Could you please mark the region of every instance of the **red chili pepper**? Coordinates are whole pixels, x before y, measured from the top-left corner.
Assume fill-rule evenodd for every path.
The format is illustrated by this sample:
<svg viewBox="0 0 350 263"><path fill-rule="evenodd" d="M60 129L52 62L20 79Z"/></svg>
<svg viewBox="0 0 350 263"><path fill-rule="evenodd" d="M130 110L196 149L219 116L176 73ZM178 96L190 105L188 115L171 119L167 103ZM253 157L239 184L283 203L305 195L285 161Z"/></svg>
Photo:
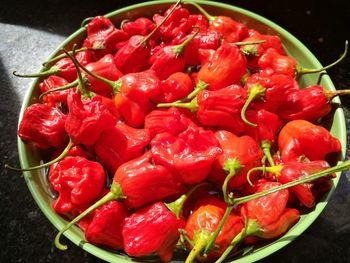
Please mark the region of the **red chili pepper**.
<svg viewBox="0 0 350 263"><path fill-rule="evenodd" d="M266 157L270 165L273 166L274 162L270 152L272 145L273 147L277 138L277 134L282 126L283 124L278 115L267 111L263 109L260 110L248 110L246 113L247 120L252 123L258 124L255 126L245 124L245 134L255 139L256 142L258 142Z"/></svg>
<svg viewBox="0 0 350 263"><path fill-rule="evenodd" d="M223 88L228 86L232 84L239 84L241 79L246 72L247 64L246 59L237 46L235 45L224 43L217 49L211 58L207 63L203 64L201 68L198 73L198 79L208 84L208 88L211 90L215 90Z"/></svg>
<svg viewBox="0 0 350 263"><path fill-rule="evenodd" d="M239 216L231 212L228 216L223 227L215 240L214 245L210 250L203 255L201 255L202 251L206 248L211 237L217 228L225 213L226 205L221 199L214 197L210 197L205 199L199 200L192 213L187 220L185 228L185 232L190 242L189 247L192 249L185 262L192 262L197 258L199 260L212 261L218 258L227 247L235 236L240 233L243 227L243 221Z"/></svg>
<svg viewBox="0 0 350 263"><path fill-rule="evenodd" d="M202 65L207 63L212 60L215 53L215 50L211 49L198 49L198 58L200 62L200 65Z"/></svg>
<svg viewBox="0 0 350 263"><path fill-rule="evenodd" d="M97 157L102 164L105 165L110 175L114 175L118 167L123 163L130 160L138 157L142 155L146 146L147 146L150 140L150 136L148 131L144 129L137 129L130 127L124 123L117 123L117 125L108 129L104 130L99 138L96 142L94 146L95 152Z"/></svg>
<svg viewBox="0 0 350 263"><path fill-rule="evenodd" d="M184 49L186 48L187 44L191 42L196 35L197 35L199 31L197 31L191 35L184 41L178 45L172 45L166 46L158 50L158 52L152 56L152 58L150 61L152 65L151 65L150 69L155 71L158 77L162 80L168 78L171 74L184 71L185 65L185 60L183 56Z"/></svg>
<svg viewBox="0 0 350 263"><path fill-rule="evenodd" d="M105 180L105 173L103 167L97 162L91 161L79 156L68 156L52 166L49 172L49 180L53 190L58 192L58 197L52 204L53 209L58 213L62 214L76 210L89 205L97 199L103 188Z"/></svg>
<svg viewBox="0 0 350 263"><path fill-rule="evenodd" d="M193 91L193 84L191 79L188 74L181 72L177 72L172 74L166 79L161 81L160 83L160 87L161 91L160 94L160 98L157 98L155 101L159 103L168 103L176 101L186 97L188 95Z"/></svg>
<svg viewBox="0 0 350 263"><path fill-rule="evenodd" d="M145 119L145 126L144 124L145 129L149 131L151 139L155 136L160 133L166 132L171 134L176 135L186 130L189 125L194 125L192 121L184 115L180 113L178 109L173 107L166 110L154 110L147 115Z"/></svg>
<svg viewBox="0 0 350 263"><path fill-rule="evenodd" d="M116 50L116 46L118 42L123 42L129 39L129 35L125 32L121 30L115 28L113 24L108 18L101 16L95 16L87 25L87 37L85 43L84 41L84 46L94 48L99 48L93 52L95 56L95 60L97 60L108 54L113 54Z"/></svg>
<svg viewBox="0 0 350 263"><path fill-rule="evenodd" d="M249 125L256 126L256 124L252 123L247 120L245 116L245 112L249 105L255 109L264 109L270 112L278 114L279 108L284 104L286 100L288 95L300 89L295 79L286 75L280 74L272 74L269 72L263 71L265 72L256 73L248 77L244 87L247 93L248 97L245 104L242 109L241 114L242 120Z"/></svg>
<svg viewBox="0 0 350 263"><path fill-rule="evenodd" d="M114 98L115 104L118 110L127 124L133 127L143 127L145 116L156 106L152 102L158 98L160 94L160 81L153 70L147 70L147 71L135 73L131 73L123 76L119 79L119 91Z"/></svg>
<svg viewBox="0 0 350 263"><path fill-rule="evenodd" d="M65 125L67 118L67 116L61 112L58 108L50 106L46 104L33 104L26 108L19 126L18 135L22 140L26 142L30 142L34 143L36 147L43 149L53 147L58 148L62 148L66 145L68 141L68 137L65 129Z"/></svg>
<svg viewBox="0 0 350 263"><path fill-rule="evenodd" d="M139 208L147 204L158 201L170 196L181 193L183 190L183 186L176 177L166 166L154 163L152 152L146 152L143 156L129 161L121 165L117 170L114 177L114 182L120 185L123 193L126 197L125 204L130 208Z"/></svg>
<svg viewBox="0 0 350 263"><path fill-rule="evenodd" d="M237 85L232 85L225 88L211 91L207 90L200 91L197 95L191 102L185 103L178 102L170 103L158 104L158 107L179 107L188 109L196 113L198 121L203 125L227 130L236 134L240 134L244 131L245 127L240 115L241 110L246 98L246 93L243 88Z"/></svg>
<svg viewBox="0 0 350 263"><path fill-rule="evenodd" d="M255 44L245 45L241 47L242 52L248 56L248 67L250 67L254 69L258 69L259 67L258 61L259 59L265 52L268 48L274 48L274 49L277 53L281 55L285 55L285 52L280 40L278 36L276 35L268 35L262 34L257 31L253 29L248 29L249 35L249 36L241 41L244 42L249 42L262 40L266 41L260 44Z"/></svg>
<svg viewBox="0 0 350 263"><path fill-rule="evenodd" d="M188 18L188 22L191 26L192 28L194 27L198 27L200 28L200 32L206 32L209 28L209 24L205 16L201 14L190 14Z"/></svg>
<svg viewBox="0 0 350 263"><path fill-rule="evenodd" d="M311 122L315 121L325 116L331 112L332 108L331 101L334 97L344 95L348 95L350 92L349 90L345 90L329 91L325 89L319 85L313 85L308 87L294 92L289 94L284 104L280 108L278 113L281 119L288 121L291 120L303 119Z"/></svg>
<svg viewBox="0 0 350 263"><path fill-rule="evenodd" d="M281 153L281 157L284 162L297 161L300 157L304 156L312 161L317 160L324 160L327 154L341 152L341 145L338 139L334 137L324 128L304 120L294 120L287 123L281 130L278 137L278 145Z"/></svg>
<svg viewBox="0 0 350 263"><path fill-rule="evenodd" d="M266 167L266 172L272 173L278 182L285 184L310 175L323 170L330 168L330 165L326 161L322 161L293 162L289 162L282 165L275 166L271 167ZM330 182L329 181L330 177L326 178L321 178L315 181L310 182L297 185L290 188L289 187L289 191L295 195L299 201L301 205L310 208L314 206L319 192L315 191L320 183L324 186L326 181ZM330 190L323 187L321 191L325 191ZM332 185L328 184L329 188Z"/></svg>
<svg viewBox="0 0 350 263"><path fill-rule="evenodd" d="M343 53L339 59L332 63L324 67L318 69L314 69L304 68L298 65L297 64L293 57L284 55L279 53L275 48L271 48L267 49L263 55L262 55L258 61L259 68L263 70L268 69L272 70L276 73L280 74L284 74L298 79L301 75L313 73L317 73L330 68L337 64L345 58L347 54L348 46L348 40L345 43L345 49Z"/></svg>
<svg viewBox="0 0 350 263"><path fill-rule="evenodd" d="M241 215L249 220L246 226L247 236L253 235L265 239L269 239L277 237L284 233L299 220L300 215L298 210L290 208L286 208L289 196L288 190L280 190L280 191L255 199L249 201L243 204L241 210ZM257 192L261 192L280 185L278 182L267 182L259 185Z"/></svg>
<svg viewBox="0 0 350 263"><path fill-rule="evenodd" d="M116 118L109 110L106 106L102 104L102 100L101 96L95 96L92 98L88 98L81 100L79 95L75 93L71 92L68 97L67 100L69 112L65 124L65 128L68 134L73 140L76 144L83 144L89 146L94 145L94 144L100 136L103 131L114 126L116 123Z"/></svg>
<svg viewBox="0 0 350 263"><path fill-rule="evenodd" d="M160 258L162 262L169 262L172 257L174 247L180 236L179 229L183 227L184 223L182 219L177 218L175 214L167 208L165 204L161 202L157 202L153 204L137 211L127 218L122 232L125 245L124 251L130 256L138 257L147 256L156 253Z"/></svg>
<svg viewBox="0 0 350 263"><path fill-rule="evenodd" d="M110 80L111 81L115 81L119 79L122 75L122 74L115 65L113 56L110 54L108 54L103 57L97 61L90 63L85 66L88 70L99 76ZM87 75L87 79L89 83L87 88L91 91L97 94L108 97L112 97L113 93L113 89L107 84L99 80L88 74Z"/></svg>
<svg viewBox="0 0 350 263"><path fill-rule="evenodd" d="M124 74L137 72L145 70L148 68L148 60L150 56L150 50L151 50L149 41L152 37L157 31L161 32L161 28L173 14L176 11L180 1L179 1L169 9L167 13L157 25L147 36L137 35L132 36L117 52L114 57L117 68Z"/></svg>
<svg viewBox="0 0 350 263"><path fill-rule="evenodd" d="M158 134L151 142L151 149L155 163L163 165L170 168L178 177L180 181L186 184L195 184L204 180L208 175L215 158L222 152L217 141L214 136L213 132L191 125L187 129L176 136L167 132Z"/></svg>
<svg viewBox="0 0 350 263"><path fill-rule="evenodd" d="M122 232L124 224L124 222L128 215L128 211L126 207L122 203L115 201L110 201L93 211L93 212L84 232L86 240L90 243L97 245L101 245L105 247L117 250L124 248L124 241L122 236Z"/></svg>
<svg viewBox="0 0 350 263"><path fill-rule="evenodd" d="M207 13L202 7L195 3L190 2L187 4L190 4L196 6L201 13L208 19L209 23L209 29L214 30L221 33L223 35L223 39L227 42L231 43L240 41L248 36L248 29L246 25L238 22L227 16L213 16Z"/></svg>
<svg viewBox="0 0 350 263"><path fill-rule="evenodd" d="M42 99L45 103L51 105L49 106L54 106L60 103L65 104L63 105L67 106L67 97L70 91L68 90L63 90L61 91L54 91L42 96ZM49 77L45 79L39 84L39 88L41 92L42 93L46 92L52 89L64 86L68 84L69 84L67 80L61 77L55 76L49 76Z"/></svg>
<svg viewBox="0 0 350 263"><path fill-rule="evenodd" d="M147 35L154 30L155 26L153 22L149 19L144 17L140 17L133 21L128 21L124 23L122 23L121 27L123 31L124 31L130 36L138 35L145 36Z"/></svg>
<svg viewBox="0 0 350 263"><path fill-rule="evenodd" d="M190 15L189 11L181 6L176 6L172 5L171 7L164 12L164 16L157 14L153 15L153 21L159 26L161 22L165 20L165 17L169 15L168 19L159 27L159 31L161 38L165 43L170 41L179 35L185 35L191 30L192 24L190 24L188 19Z"/></svg>
<svg viewBox="0 0 350 263"><path fill-rule="evenodd" d="M232 133L224 130L214 132L215 136L218 141L223 152L217 158L213 164L209 179L217 188L221 189L226 177L231 176L232 178L228 181L227 188L232 191L237 189L247 183L246 174L252 168L260 165L263 154L256 141L252 138L245 135L241 137L238 137Z"/></svg>

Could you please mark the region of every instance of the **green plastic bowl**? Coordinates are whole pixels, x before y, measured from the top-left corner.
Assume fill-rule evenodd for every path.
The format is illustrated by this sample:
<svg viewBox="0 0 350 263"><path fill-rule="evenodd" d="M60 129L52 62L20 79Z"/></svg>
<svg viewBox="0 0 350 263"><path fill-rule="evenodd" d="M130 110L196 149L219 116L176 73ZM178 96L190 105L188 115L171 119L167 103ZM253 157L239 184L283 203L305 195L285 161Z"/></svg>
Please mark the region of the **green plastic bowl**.
<svg viewBox="0 0 350 263"><path fill-rule="evenodd" d="M279 26L265 18L244 9L222 3L207 1L198 2L211 14L216 15L224 15L229 16L245 24L250 28L254 28L263 33L268 34L278 34L288 52L304 67L313 68L318 68L322 67L316 58L301 42L288 32ZM340 174L338 174L336 179L333 180L334 186L331 190L316 206L312 211L305 215L302 215L298 223L287 232L284 236L257 249L254 252L241 257L234 261L238 263L257 261L271 254L280 249L292 241L306 230L320 214L325 207L340 178ZM51 205L52 199L48 190L48 186L44 179L44 175L42 171L36 171L32 172L25 172L24 177L33 197L44 214L57 229L61 229L67 222L52 210ZM131 20L141 16L146 16L150 17L156 12L165 11L173 1L152 1L134 5L117 10L106 15L109 18L118 26L122 20L129 18ZM64 235L74 243L95 256L109 262L130 262L132 259L124 255L120 255L115 253L95 246L85 242L83 233L79 228L74 226L70 230L66 231ZM338 138L342 144L342 153L339 157L339 161L344 159L346 140L346 128L344 114L342 109L338 108L334 113L333 119L329 126L332 135ZM41 161L40 153L34 148L25 144L18 137L18 147L21 166L26 167L36 165ZM50 58L59 53L62 47L71 48L74 43L81 43L85 35L85 28L81 28L65 40L53 53ZM39 80L36 80L26 94L21 110L20 119L22 118L24 110L31 104L38 101L38 89L36 88ZM316 83L318 76L312 75L304 75L300 81L302 87ZM335 90L331 80L328 76L322 78L322 85L329 90ZM197 11L192 5L185 6L193 11ZM340 103L340 100L336 98L333 102Z"/></svg>

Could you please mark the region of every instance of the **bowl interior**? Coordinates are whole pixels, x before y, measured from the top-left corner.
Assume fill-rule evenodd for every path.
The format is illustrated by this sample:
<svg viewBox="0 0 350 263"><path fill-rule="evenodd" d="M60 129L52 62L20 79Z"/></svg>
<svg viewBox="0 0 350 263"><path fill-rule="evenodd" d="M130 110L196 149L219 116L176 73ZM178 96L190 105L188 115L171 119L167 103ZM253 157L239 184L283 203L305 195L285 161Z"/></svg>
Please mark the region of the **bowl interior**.
<svg viewBox="0 0 350 263"><path fill-rule="evenodd" d="M315 57L304 45L284 29L272 22L256 14L240 8L222 3L205 1L200 1L200 3L211 15L224 15L229 16L240 22L244 23L250 28L254 28L263 33L268 34L276 34L281 38L282 42L287 50L298 62L301 66L312 68L319 68L322 66ZM290 242L303 232L317 217L322 211L326 205L327 201L338 182L340 173L334 181L334 186L330 192L321 200L311 212L301 216L300 220L290 231L280 238L274 241L260 247L252 253L238 259L234 262L252 262L260 259L272 253L281 248ZM67 223L51 209L51 204L52 200L45 177L45 171L24 172L24 177L29 188L36 202L45 215L57 229L60 229ZM118 26L122 20L127 19L133 20L141 16L151 17L153 13L165 11L173 1L152 1L135 5L117 10L106 15ZM65 233L65 236L77 245L92 254L100 258L109 262L130 262L130 258L126 256L111 251L105 250L85 242L83 232L77 227L73 227ZM346 139L346 130L344 114L340 107L334 111L333 119L328 122L331 133L341 141L342 145L342 153L338 160L343 160L345 151ZM41 159L40 153L34 148L29 145L25 144L18 137L18 145L21 167L27 167L35 165L39 163ZM85 35L85 29L83 27L74 33L53 52L52 57L59 53L62 47L71 48L74 43L81 43ZM36 86L40 80L36 80L28 91L25 97L20 114L21 119L26 107L38 101L38 92ZM301 78L300 83L302 87L316 83L318 75L306 75ZM326 76L322 78L321 84L327 89L331 90L335 89L329 77ZM187 8L194 12L198 12L189 4ZM336 104L341 102L337 99L335 99Z"/></svg>

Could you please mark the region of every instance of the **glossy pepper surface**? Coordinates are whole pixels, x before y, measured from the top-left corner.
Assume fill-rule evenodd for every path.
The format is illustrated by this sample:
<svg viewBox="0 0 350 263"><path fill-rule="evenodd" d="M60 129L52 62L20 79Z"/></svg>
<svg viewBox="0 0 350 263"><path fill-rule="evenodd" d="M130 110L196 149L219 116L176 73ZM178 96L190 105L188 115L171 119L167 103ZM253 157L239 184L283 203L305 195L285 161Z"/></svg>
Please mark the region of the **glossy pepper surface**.
<svg viewBox="0 0 350 263"><path fill-rule="evenodd" d="M57 91L51 92L47 94L42 97L43 102L52 106L56 106L57 104L61 103L66 106L67 106L67 97L70 91L68 90L63 90L61 91ZM39 85L39 88L41 92L42 93L46 92L52 89L64 86L68 84L69 84L68 81L61 77L52 75L54 76L50 76L42 81Z"/></svg>
<svg viewBox="0 0 350 263"><path fill-rule="evenodd" d="M204 180L210 172L211 166L215 159L221 152L221 150L217 141L212 132L196 126L189 126L186 130L180 133L176 136L167 132L158 134L151 142L151 149L155 163L161 164L167 167L177 175L180 181L186 184L195 184Z"/></svg>
<svg viewBox="0 0 350 263"><path fill-rule="evenodd" d="M295 161L304 156L312 161L317 160L324 160L327 154L341 152L341 145L338 139L332 136L329 131L322 127L303 120L294 120L287 123L281 130L278 137L278 146L281 153L281 157L284 162Z"/></svg>
<svg viewBox="0 0 350 263"><path fill-rule="evenodd" d="M52 189L58 193L58 197L52 204L53 209L58 213L62 214L86 207L97 199L102 191L105 180L105 173L103 167L97 162L91 161L79 156L68 156L51 167L49 173L49 179Z"/></svg>
<svg viewBox="0 0 350 263"><path fill-rule="evenodd" d="M50 106L46 104L31 104L25 111L22 119L19 126L18 132L18 136L24 141L30 141L34 143L38 148L44 149L52 147L58 148L62 148L66 145L68 141L68 137L65 129L65 125L67 118L67 116L61 112L58 108Z"/></svg>
<svg viewBox="0 0 350 263"><path fill-rule="evenodd" d="M93 145L99 137L104 130L114 126L116 123L116 118L109 110L106 106L102 104L102 100L101 96L95 96L92 98L88 98L81 100L80 96L72 91L69 95L67 100L69 112L65 124L65 128L67 132L74 142L79 143L86 145Z"/></svg>
<svg viewBox="0 0 350 263"><path fill-rule="evenodd" d="M124 241L122 235L122 231L124 224L124 222L127 217L129 213L126 207L121 202L115 201L110 201L93 211L90 221L86 227L84 234L87 241L93 244L97 245L101 245L105 247L117 250L124 248Z"/></svg>

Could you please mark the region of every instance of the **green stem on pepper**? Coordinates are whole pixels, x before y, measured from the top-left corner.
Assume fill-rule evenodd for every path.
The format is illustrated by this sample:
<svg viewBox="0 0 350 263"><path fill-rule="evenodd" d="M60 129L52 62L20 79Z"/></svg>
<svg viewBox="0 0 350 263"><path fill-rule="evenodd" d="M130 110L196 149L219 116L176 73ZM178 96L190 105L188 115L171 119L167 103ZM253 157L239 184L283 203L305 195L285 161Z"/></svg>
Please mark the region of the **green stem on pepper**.
<svg viewBox="0 0 350 263"><path fill-rule="evenodd" d="M78 85L79 84L78 79L70 83L63 86L51 89L44 92L40 94L39 99L40 100L46 95L53 92L58 91L60 91L72 88Z"/></svg>
<svg viewBox="0 0 350 263"><path fill-rule="evenodd" d="M59 156L52 160L46 163L31 167L20 169L22 168L18 168L5 164L5 168L7 169L21 172L26 171L31 171L41 169L49 166L61 160L65 157L66 157L69 151L74 145L74 144L71 139L70 139L69 143Z"/></svg>
<svg viewBox="0 0 350 263"><path fill-rule="evenodd" d="M262 142L261 140L261 148L264 154L264 156L268 161L270 165L270 166L274 166L275 165L273 159L271 155L271 142L267 140L263 140Z"/></svg>
<svg viewBox="0 0 350 263"><path fill-rule="evenodd" d="M49 69L42 71L38 73L28 74L19 74L15 71L13 71L13 75L17 77L26 78L47 77L46 76L56 75L60 72L60 68L56 66L54 66Z"/></svg>
<svg viewBox="0 0 350 263"><path fill-rule="evenodd" d="M184 108L189 110L193 112L194 112L198 109L198 105L196 97L189 102L184 102L178 101L170 103L161 103L157 104L157 107L173 107Z"/></svg>
<svg viewBox="0 0 350 263"><path fill-rule="evenodd" d="M241 119L247 124L255 127L258 125L251 122L246 119L245 113L249 105L254 99L258 98L262 98L265 94L266 88L265 88L259 84L256 84L249 87L248 92L248 97L244 105L241 110Z"/></svg>

